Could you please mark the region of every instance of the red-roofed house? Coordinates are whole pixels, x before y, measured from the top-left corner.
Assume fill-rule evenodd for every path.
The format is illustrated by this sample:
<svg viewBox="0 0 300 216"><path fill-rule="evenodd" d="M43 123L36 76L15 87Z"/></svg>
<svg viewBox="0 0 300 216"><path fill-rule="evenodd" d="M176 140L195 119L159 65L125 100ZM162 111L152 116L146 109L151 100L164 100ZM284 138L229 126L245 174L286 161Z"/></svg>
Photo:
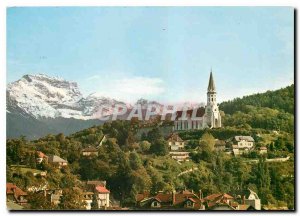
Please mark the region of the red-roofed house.
<svg viewBox="0 0 300 216"><path fill-rule="evenodd" d="M203 199L204 202L208 209L215 210L235 210L235 204L234 199L231 195L224 193L214 193L216 194L212 194L204 198Z"/></svg>
<svg viewBox="0 0 300 216"><path fill-rule="evenodd" d="M27 193L25 192L14 184L12 183L6 183L6 195L7 199L12 201L20 205L24 205L27 204L27 200L26 199Z"/></svg>
<svg viewBox="0 0 300 216"><path fill-rule="evenodd" d="M110 202L109 198L110 192L105 186L98 185L97 187L96 185L94 192L97 198L98 204L98 208L101 209L99 208L104 208L109 207L109 202Z"/></svg>
<svg viewBox="0 0 300 216"><path fill-rule="evenodd" d="M106 208L110 206L110 199L109 194L110 196L110 192L106 187L106 181L93 180L91 181L84 182L84 186L86 190L86 192L93 192L93 193L96 197L98 204L98 208L101 209Z"/></svg>
<svg viewBox="0 0 300 216"><path fill-rule="evenodd" d="M196 210L204 210L205 208L201 200L197 195L192 192L186 190L179 193L174 192L172 193L159 193L153 196L152 196L148 193L137 194L136 198L137 206L138 208L143 209L175 209Z"/></svg>
<svg viewBox="0 0 300 216"><path fill-rule="evenodd" d="M42 163L42 161L45 161L47 164L48 160L48 156L43 153L44 152L38 151L36 153L36 159L37 163Z"/></svg>

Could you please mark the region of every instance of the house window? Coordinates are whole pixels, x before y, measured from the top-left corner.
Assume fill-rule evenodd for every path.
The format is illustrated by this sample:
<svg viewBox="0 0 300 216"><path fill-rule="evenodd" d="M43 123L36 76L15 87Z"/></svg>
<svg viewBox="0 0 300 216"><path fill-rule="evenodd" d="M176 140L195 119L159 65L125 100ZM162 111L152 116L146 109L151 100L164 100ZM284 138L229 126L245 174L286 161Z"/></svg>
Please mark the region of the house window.
<svg viewBox="0 0 300 216"><path fill-rule="evenodd" d="M193 207L193 203L191 201L187 201L186 205L187 203L187 207Z"/></svg>
<svg viewBox="0 0 300 216"><path fill-rule="evenodd" d="M152 204L153 207L159 207L159 205L157 201L154 201Z"/></svg>

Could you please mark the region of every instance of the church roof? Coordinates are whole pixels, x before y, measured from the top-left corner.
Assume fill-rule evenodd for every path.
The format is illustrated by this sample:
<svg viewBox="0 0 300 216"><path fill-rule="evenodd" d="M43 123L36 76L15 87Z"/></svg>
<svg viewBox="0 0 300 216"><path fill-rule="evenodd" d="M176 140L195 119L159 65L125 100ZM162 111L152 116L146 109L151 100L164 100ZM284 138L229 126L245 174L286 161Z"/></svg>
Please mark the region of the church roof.
<svg viewBox="0 0 300 216"><path fill-rule="evenodd" d="M205 109L204 107L201 107L197 108L196 116L194 117L203 117L205 113ZM184 112L182 111L177 111L176 114L176 116L175 120L179 120L184 114ZM186 116L188 119L192 117L193 115L193 109L189 110L186 111Z"/></svg>
<svg viewBox="0 0 300 216"><path fill-rule="evenodd" d="M207 91L210 92L215 92L216 90L215 84L213 79L212 70L210 73L209 83Z"/></svg>

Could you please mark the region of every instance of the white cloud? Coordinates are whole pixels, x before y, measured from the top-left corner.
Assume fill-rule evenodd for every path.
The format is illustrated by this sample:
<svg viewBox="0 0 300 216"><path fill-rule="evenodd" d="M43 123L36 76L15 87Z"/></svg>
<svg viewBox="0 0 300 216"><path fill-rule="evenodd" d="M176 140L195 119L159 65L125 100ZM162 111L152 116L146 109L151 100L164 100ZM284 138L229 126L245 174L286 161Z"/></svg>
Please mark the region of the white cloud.
<svg viewBox="0 0 300 216"><path fill-rule="evenodd" d="M99 75L93 75L95 76L91 76L85 79L88 81L93 80L97 80L101 78Z"/></svg>
<svg viewBox="0 0 300 216"><path fill-rule="evenodd" d="M148 99L152 97L154 98L159 97L159 95L164 93L165 91L164 81L162 79L155 77L154 78L148 77L135 76L131 77L113 77L109 78L109 76L101 77L96 75L86 79L86 84L92 86L92 90L103 96L121 100L125 102L134 102L138 99L144 97L142 98Z"/></svg>
<svg viewBox="0 0 300 216"><path fill-rule="evenodd" d="M118 85L123 92L129 94L149 95L157 95L163 93L165 90L163 85L163 81L159 78L136 77L135 77L131 78L127 78L115 81L115 84Z"/></svg>

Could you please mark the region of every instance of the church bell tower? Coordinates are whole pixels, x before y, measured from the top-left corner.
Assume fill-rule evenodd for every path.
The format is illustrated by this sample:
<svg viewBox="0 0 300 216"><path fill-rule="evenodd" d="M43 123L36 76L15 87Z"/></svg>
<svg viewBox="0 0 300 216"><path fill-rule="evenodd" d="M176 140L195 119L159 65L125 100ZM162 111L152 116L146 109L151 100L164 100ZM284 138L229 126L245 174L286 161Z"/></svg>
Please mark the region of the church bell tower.
<svg viewBox="0 0 300 216"><path fill-rule="evenodd" d="M211 70L210 74L208 87L207 90L207 104L205 110L206 123L208 127L214 128L221 127L221 117L219 111L219 110L216 99L216 89L213 77L212 70Z"/></svg>

